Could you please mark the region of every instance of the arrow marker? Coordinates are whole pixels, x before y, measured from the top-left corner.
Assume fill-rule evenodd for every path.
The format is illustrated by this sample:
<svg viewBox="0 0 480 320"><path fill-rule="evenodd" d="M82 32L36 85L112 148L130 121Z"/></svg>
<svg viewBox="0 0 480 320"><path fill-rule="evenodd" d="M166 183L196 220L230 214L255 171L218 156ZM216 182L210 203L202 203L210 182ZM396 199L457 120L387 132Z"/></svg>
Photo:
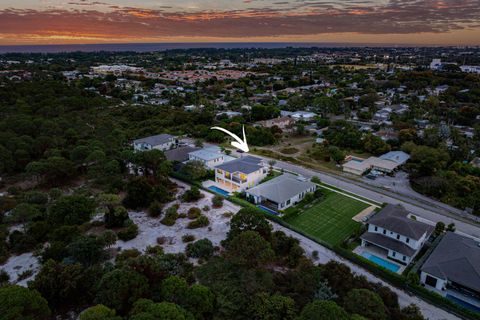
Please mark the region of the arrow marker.
<svg viewBox="0 0 480 320"><path fill-rule="evenodd" d="M245 152L249 152L249 148L246 139L244 125L242 129L243 131L243 140L237 136L237 135L223 128L219 127L213 127L210 129L214 129L219 130L229 135L235 139L237 141L233 141L232 140L231 145Z"/></svg>

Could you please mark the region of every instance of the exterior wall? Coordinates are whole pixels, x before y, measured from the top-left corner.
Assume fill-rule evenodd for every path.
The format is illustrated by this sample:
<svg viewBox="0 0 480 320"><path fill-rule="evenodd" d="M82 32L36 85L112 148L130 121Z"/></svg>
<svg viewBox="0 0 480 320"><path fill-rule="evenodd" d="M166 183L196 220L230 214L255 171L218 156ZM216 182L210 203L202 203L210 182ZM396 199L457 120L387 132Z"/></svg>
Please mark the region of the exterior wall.
<svg viewBox="0 0 480 320"><path fill-rule="evenodd" d="M437 281L435 288L435 289L439 290L443 290L447 285L447 281L443 279L441 279L425 272L421 271L420 279L421 283L426 284L426 281L427 275L431 277L436 279Z"/></svg>
<svg viewBox="0 0 480 320"><path fill-rule="evenodd" d="M359 170L354 168L343 166L343 171L346 172L361 176L366 170Z"/></svg>
<svg viewBox="0 0 480 320"><path fill-rule="evenodd" d="M387 251L387 257L400 262L406 265L410 263L413 258L413 256L409 256L403 255L403 254L387 248L379 246L374 243L370 243L362 239L361 246L366 248L367 244L381 248Z"/></svg>
<svg viewBox="0 0 480 320"><path fill-rule="evenodd" d="M224 162L224 158L223 155L219 155L219 157L211 160L207 160L197 157L193 155L189 154L189 161L191 161L193 160L202 162L204 165L205 166L211 169L212 169L216 166L221 164Z"/></svg>
<svg viewBox="0 0 480 320"><path fill-rule="evenodd" d="M294 196L289 199L285 199L282 203L278 203L277 210L284 210L296 204L302 200L305 196L307 193L311 193L315 191L317 186L313 186L313 187L306 190ZM257 204L267 200L269 200L264 197L250 194L247 190L246 194L254 199L254 203Z"/></svg>
<svg viewBox="0 0 480 320"><path fill-rule="evenodd" d="M262 168L258 170L247 175L242 173L239 173L240 176L244 176L246 182L238 182L233 180L233 174L220 169L215 169L215 181L218 183L226 184L226 188L228 188L233 191L242 191L255 186L259 184L260 181L264 179L267 174L266 170ZM230 177L227 176L230 175Z"/></svg>
<svg viewBox="0 0 480 320"><path fill-rule="evenodd" d="M426 232L420 239L416 240L396 233L392 231L388 230L385 229L385 233L383 233L384 229L378 226L372 225L374 224L369 224L368 227L368 232L380 234L401 242L415 250L419 250L423 245L426 240ZM377 228L377 230L374 229ZM398 235L398 240L397 238Z"/></svg>

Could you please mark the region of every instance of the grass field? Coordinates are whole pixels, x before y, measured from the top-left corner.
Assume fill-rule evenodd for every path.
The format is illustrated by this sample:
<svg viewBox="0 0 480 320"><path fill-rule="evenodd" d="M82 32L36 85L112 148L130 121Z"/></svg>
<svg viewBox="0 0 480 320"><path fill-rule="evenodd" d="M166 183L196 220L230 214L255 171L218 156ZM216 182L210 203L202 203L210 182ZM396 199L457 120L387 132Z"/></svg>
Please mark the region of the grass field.
<svg viewBox="0 0 480 320"><path fill-rule="evenodd" d="M370 205L364 203L332 191L323 189L324 199L320 202L302 212L297 216L288 218L284 221L315 239L318 239L328 243L333 246L339 244L353 233L361 224L351 219L356 215Z"/></svg>

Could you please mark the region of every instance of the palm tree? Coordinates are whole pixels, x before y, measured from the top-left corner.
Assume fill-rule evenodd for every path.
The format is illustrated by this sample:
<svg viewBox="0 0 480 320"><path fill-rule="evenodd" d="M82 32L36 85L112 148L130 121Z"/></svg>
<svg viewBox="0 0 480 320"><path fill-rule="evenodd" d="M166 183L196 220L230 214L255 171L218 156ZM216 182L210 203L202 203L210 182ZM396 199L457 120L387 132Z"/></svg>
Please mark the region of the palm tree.
<svg viewBox="0 0 480 320"><path fill-rule="evenodd" d="M270 167L269 170L269 175L273 175L273 168L277 162L278 161L271 159L273 160L269 160L268 163Z"/></svg>

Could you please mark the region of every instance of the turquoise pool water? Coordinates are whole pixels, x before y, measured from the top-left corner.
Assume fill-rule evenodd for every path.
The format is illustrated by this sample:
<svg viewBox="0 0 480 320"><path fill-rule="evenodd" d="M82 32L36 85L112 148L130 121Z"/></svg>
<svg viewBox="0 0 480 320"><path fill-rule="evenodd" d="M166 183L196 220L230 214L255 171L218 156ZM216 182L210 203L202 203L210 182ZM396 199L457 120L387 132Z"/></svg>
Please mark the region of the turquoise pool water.
<svg viewBox="0 0 480 320"><path fill-rule="evenodd" d="M229 192L215 186L211 186L207 188L211 190L212 190L212 191L221 195L225 197L228 197L229 196Z"/></svg>
<svg viewBox="0 0 480 320"><path fill-rule="evenodd" d="M378 265L379 265L391 271L396 273L399 269L401 267L397 265L390 262L386 260L376 256L367 252L363 252L362 255L364 257Z"/></svg>

